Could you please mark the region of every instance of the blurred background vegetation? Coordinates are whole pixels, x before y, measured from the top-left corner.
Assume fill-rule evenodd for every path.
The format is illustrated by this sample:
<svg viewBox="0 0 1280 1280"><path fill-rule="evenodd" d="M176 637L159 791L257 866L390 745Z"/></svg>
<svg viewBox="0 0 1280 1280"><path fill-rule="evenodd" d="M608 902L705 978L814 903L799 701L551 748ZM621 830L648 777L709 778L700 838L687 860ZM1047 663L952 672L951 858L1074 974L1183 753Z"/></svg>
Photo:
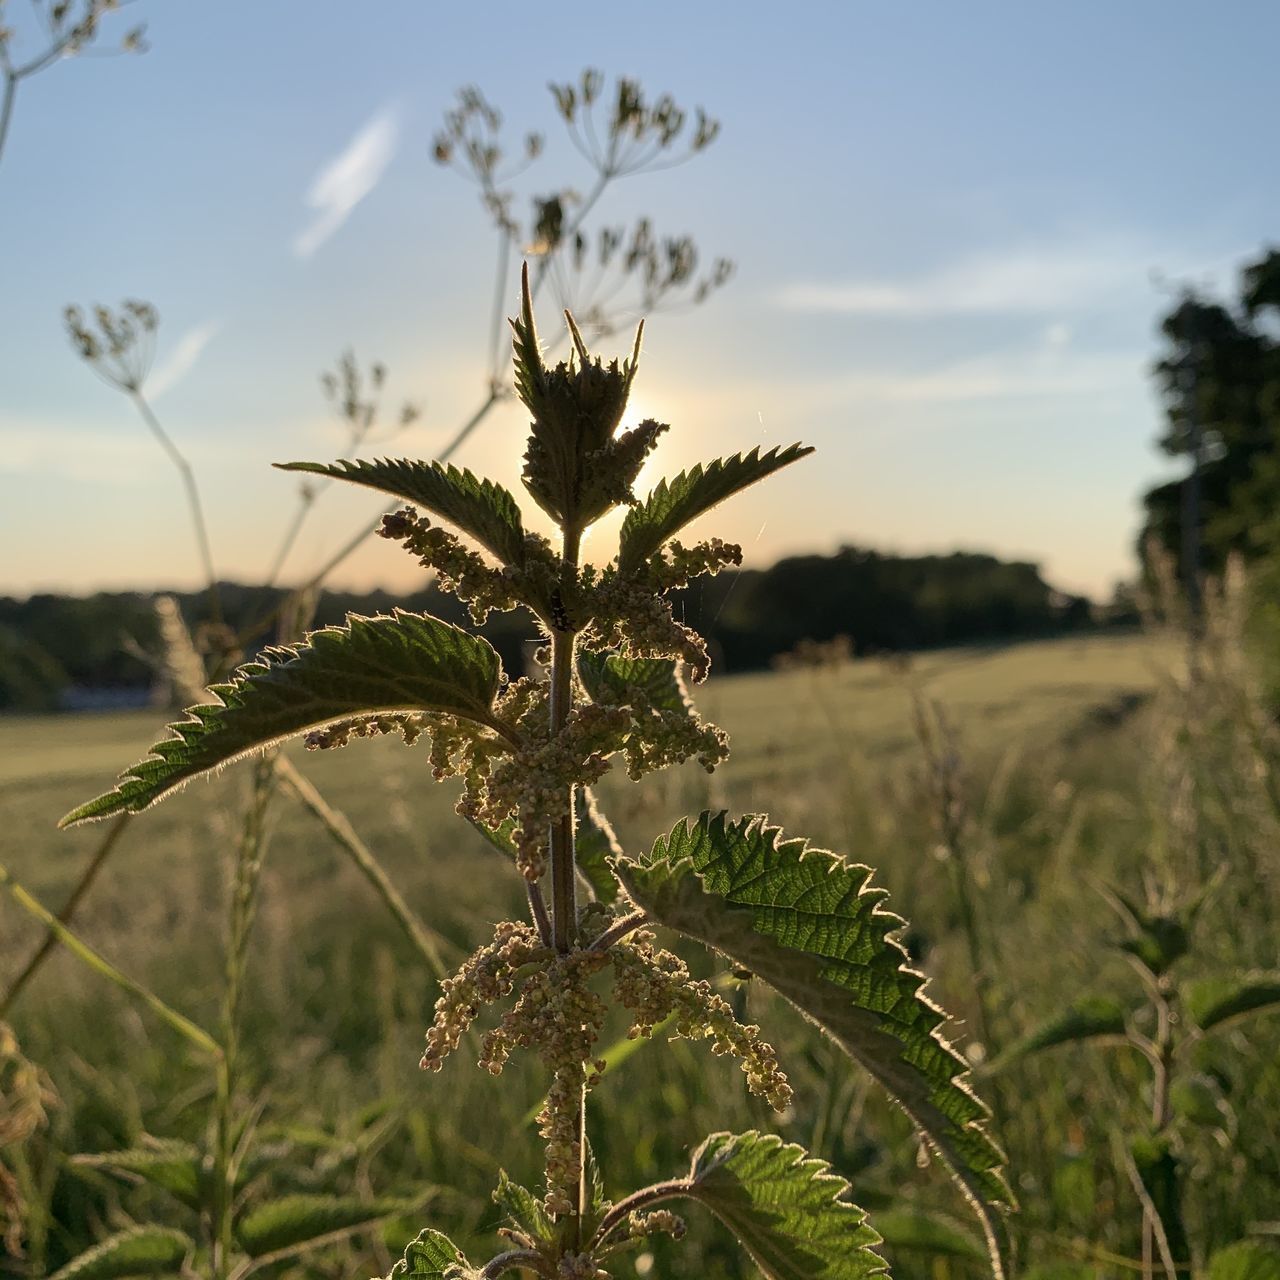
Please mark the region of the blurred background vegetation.
<svg viewBox="0 0 1280 1280"><path fill-rule="evenodd" d="M1143 571L1105 602L1054 589L1035 564L975 553L897 555L855 545L725 574L684 595L681 616L710 637L717 670L698 707L733 735L734 757L716 776L678 770L633 789L608 779L599 794L626 848L644 847L679 814L706 807L758 812L873 867L910 923L903 939L947 1009L994 1115L1022 1207L1009 1226L1015 1273L1044 1280L1167 1274L1262 1280L1280 1276L1280 958L1280 748L1276 728L1280 563L1280 255L1265 249L1244 266L1235 298L1187 288L1169 305L1155 357L1169 427L1160 445L1186 472L1146 494ZM513 1067L501 1088L460 1060L428 1080L415 1068L440 973L488 935L496 911L519 914L522 898L509 866L451 814L451 789L430 785L422 753L378 740L320 760L286 753L301 783L272 787L243 769L192 789L136 826L55 834L52 822L147 748L169 708L284 631L281 615L327 623L400 605L460 621L456 606L428 585L413 595L279 587L280 567L318 495L307 491L258 580L175 590L0 597L0 807L6 880L62 914L92 951L195 1025L235 1027L240 1067L228 1109L198 1045L83 956L56 945L18 894L0 896L0 1273L49 1276L100 1242L158 1223L150 1253L101 1255L67 1277L179 1273L162 1231L194 1231L206 1207L210 1116L235 1114L236 1208L248 1275L324 1277L382 1275L427 1219L479 1254L501 1218L489 1196L499 1169L535 1183L537 1073ZM518 220L507 179L542 150L531 132L504 158L493 106L466 89L435 140L435 159L473 181L499 256L480 398L441 453L466 439L507 396L502 290L523 251L557 302L580 305L599 334L614 328L610 288L583 290L583 263L597 262L643 311L700 304L730 280L732 263L700 264L693 241L658 237L647 220L589 225L593 199L558 187ZM881 1229L895 1274L932 1280L984 1274L984 1253L953 1191L922 1157L908 1127L838 1054L741 974L706 972L771 1034L798 1092L780 1131L833 1163ZM688 1149L713 1129L771 1125L732 1069L690 1047L620 1043L600 1091L596 1148L612 1195L682 1168ZM603 185L711 146L715 122L591 72L554 90L555 110L583 141ZM0 142L20 123L19 88L68 54L92 52L116 5L38 5L51 40L22 61L6 45ZM384 371L346 359L322 383L353 450L387 443L413 416L377 425ZM697 1221L685 1247L656 1244L627 1263L639 1275L736 1279L752 1271L725 1235ZM136 333L110 374L186 477L186 462L147 399ZM486 629L512 671L522 668L532 635L518 619L497 619ZM257 916L235 933L250 843ZM144 33L125 22L110 35L130 53L145 50Z"/></svg>

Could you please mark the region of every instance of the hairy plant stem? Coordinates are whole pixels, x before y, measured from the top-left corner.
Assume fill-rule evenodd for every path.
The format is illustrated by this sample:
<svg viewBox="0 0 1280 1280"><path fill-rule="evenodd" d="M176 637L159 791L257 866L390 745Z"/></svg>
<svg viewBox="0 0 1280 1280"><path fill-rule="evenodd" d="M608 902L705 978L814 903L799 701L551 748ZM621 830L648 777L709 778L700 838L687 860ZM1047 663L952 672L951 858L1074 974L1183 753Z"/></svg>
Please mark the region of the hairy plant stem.
<svg viewBox="0 0 1280 1280"><path fill-rule="evenodd" d="M552 943L552 928L550 916L540 884L533 882L526 882L526 889L532 918L544 946L549 948Z"/></svg>
<svg viewBox="0 0 1280 1280"><path fill-rule="evenodd" d="M552 892L552 942L558 953L567 954L575 941L577 925L574 786L567 787L565 815L552 824L549 835L550 873ZM550 675L550 728L553 736L564 730L573 702L573 673L576 632L556 629L552 633L552 657ZM588 1204L586 1169L586 1090L584 1081L579 1094L577 1126L578 1158L576 1203L571 1222L570 1238L576 1248L581 1245L581 1223ZM580 550L581 530L569 525L563 532L562 557L568 573L576 573Z"/></svg>
<svg viewBox="0 0 1280 1280"><path fill-rule="evenodd" d="M550 866L552 898L553 946L562 954L570 951L576 926L576 883L573 788L569 787L567 800L568 812L550 827ZM551 729L553 736L564 728L572 702L572 670L576 636L571 632L557 631L553 634L550 700Z"/></svg>
<svg viewBox="0 0 1280 1280"><path fill-rule="evenodd" d="M226 1280L234 1249L232 1209L236 1174L233 1136L235 1093L238 1073L239 1019L248 941L255 913L262 862L267 840L267 812L277 784L277 755L273 752L260 759L254 767L252 797L244 815L230 896L228 937L220 1027L223 1049L217 1070L214 1128L214 1175L212 1191L212 1273L215 1280Z"/></svg>
<svg viewBox="0 0 1280 1280"><path fill-rule="evenodd" d="M693 1189L693 1183L687 1179L674 1179L647 1187L633 1193L617 1203L603 1217L589 1244L589 1248L594 1249L604 1244L612 1232L629 1218L631 1214L663 1201L690 1195Z"/></svg>
<svg viewBox="0 0 1280 1280"><path fill-rule="evenodd" d="M594 952L607 951L612 945L644 925L649 918L646 912L641 910L629 914L611 925L592 942L588 949Z"/></svg>
<svg viewBox="0 0 1280 1280"><path fill-rule="evenodd" d="M480 1273L481 1280L494 1280L505 1272L517 1268L538 1270L541 1275L541 1267L544 1261L540 1254L531 1249L520 1249L505 1252L494 1257L483 1269Z"/></svg>

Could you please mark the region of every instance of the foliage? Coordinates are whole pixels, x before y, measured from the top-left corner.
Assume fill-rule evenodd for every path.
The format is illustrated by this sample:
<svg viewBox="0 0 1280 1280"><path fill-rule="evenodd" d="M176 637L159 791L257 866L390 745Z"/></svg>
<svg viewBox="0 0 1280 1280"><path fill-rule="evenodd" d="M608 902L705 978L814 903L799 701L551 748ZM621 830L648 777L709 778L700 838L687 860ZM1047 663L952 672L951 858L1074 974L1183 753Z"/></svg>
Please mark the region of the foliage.
<svg viewBox="0 0 1280 1280"><path fill-rule="evenodd" d="M620 861L620 872L633 897L656 921L701 940L780 991L886 1088L951 1167L974 1201L994 1244L995 1228L985 1207L1010 1201L1000 1173L1001 1155L984 1132L985 1110L963 1082L967 1064L937 1032L945 1016L922 995L923 977L905 966L906 954L891 936L906 923L882 907L886 892L870 887L871 870L782 835L758 816L730 823L725 814L707 814L678 826L641 862Z"/></svg>
<svg viewBox="0 0 1280 1280"><path fill-rule="evenodd" d="M450 713L479 724L494 725L493 704L499 685L498 655L485 641L431 618L398 612L389 618L350 618L346 627L314 631L305 646L267 650L264 660L241 668L229 683L211 687L221 702L189 709L189 718L170 727L173 735L155 744L153 757L134 766L115 790L66 815L65 823L144 809L175 787L218 766L302 732L356 716L406 712Z"/></svg>
<svg viewBox="0 0 1280 1280"><path fill-rule="evenodd" d="M711 1135L694 1153L684 1194L707 1207L733 1230L765 1275L774 1280L850 1280L885 1273L884 1262L873 1249L881 1240L865 1223L865 1215L845 1198L852 1190L845 1180L832 1174L825 1162L811 1158L797 1145L784 1143L776 1136L752 1133Z"/></svg>
<svg viewBox="0 0 1280 1280"><path fill-rule="evenodd" d="M1163 318L1165 349L1156 367L1157 380L1166 402L1167 426L1158 443L1169 457L1198 461L1204 569L1221 573L1232 551L1253 560L1274 555L1280 530L1275 517L1280 481L1274 445L1280 425L1280 349L1273 323L1276 306L1280 306L1280 252L1270 249L1242 267L1235 297L1226 302L1187 291ZM1159 485L1145 494L1146 520L1139 546L1154 538L1176 560L1183 555L1181 479Z"/></svg>
<svg viewBox="0 0 1280 1280"><path fill-rule="evenodd" d="M493 937L444 981L421 1065L438 1072L486 1006L513 1001L480 1043L480 1063L497 1076L516 1052L531 1048L551 1078L539 1117L546 1186L540 1202L502 1175L497 1196L511 1216L510 1249L483 1268L487 1277L520 1267L548 1277L593 1276L612 1251L653 1235L683 1236L684 1223L666 1210L641 1211L677 1193L701 1201L729 1226L755 1261L774 1280L875 1275L884 1270L862 1212L845 1199L849 1186L799 1147L757 1132L713 1135L697 1152L688 1179L638 1190L611 1207L588 1155L585 1102L609 1064L596 1047L611 1003L625 1011L632 1036L648 1037L659 1024L739 1058L750 1090L781 1111L793 1094L772 1047L678 957L655 948L649 922L672 925L749 967L817 1022L896 1099L950 1166L980 1215L997 1275L1001 1267L993 1209L1009 1202L983 1107L962 1082L965 1063L937 1034L944 1015L926 999L893 934L904 922L884 911L868 870L787 840L755 818L731 824L722 815L679 826L643 860L623 857L608 828L585 793L621 754L632 779L693 757L711 771L727 754L724 734L701 721L687 695L679 665L704 680L709 662L701 637L674 618L667 594L742 558L740 549L715 539L687 547L671 538L685 522L738 489L809 452L800 446L696 468L639 503L632 486L664 424L617 432L640 356L639 333L629 361L605 363L593 355L571 319L571 357L551 368L542 360L527 271L514 341L517 390L533 418L524 476L527 490L560 527L559 549L527 536L511 496L467 473L412 462L307 469L413 497L477 543L497 565L409 510L386 518L383 532L421 558L481 621L491 611L524 610L543 631L545 674L508 679L488 643L440 620L401 612L312 633L305 645L271 651L212 689L220 704L193 708L113 792L71 812L67 824L148 806L191 777L310 729L309 745L340 748L351 739L390 732L430 738L433 773L464 778L458 811L510 853L528 891L530 923L499 922ZM300 1192L245 1208L216 1200L215 1275L225 1275L233 1245L258 1258L372 1223L387 1208ZM232 961L237 973L256 892L259 831L269 792L248 812L232 922ZM579 542L590 524L618 505L633 505L611 565L582 565ZM443 1237L427 1234L410 1246L402 1267L409 1276L464 1266ZM228 1136L219 1128L213 1153L218 1168L234 1168ZM608 971L612 996L604 998L590 980ZM589 900L578 903L578 871L585 872Z"/></svg>

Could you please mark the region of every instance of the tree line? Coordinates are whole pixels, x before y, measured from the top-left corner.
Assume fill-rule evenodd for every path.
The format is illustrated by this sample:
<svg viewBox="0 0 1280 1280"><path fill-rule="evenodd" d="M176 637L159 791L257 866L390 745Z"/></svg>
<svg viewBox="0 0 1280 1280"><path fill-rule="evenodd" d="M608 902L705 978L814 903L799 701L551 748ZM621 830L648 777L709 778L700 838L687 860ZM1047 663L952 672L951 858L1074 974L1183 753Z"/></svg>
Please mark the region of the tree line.
<svg viewBox="0 0 1280 1280"><path fill-rule="evenodd" d="M857 655L1051 635L1095 625L1094 611L1087 599L1058 592L1044 580L1037 565L973 552L905 557L847 545L833 554L785 558L770 568L729 571L676 595L674 606L680 618L710 639L717 670L735 672L762 668L806 642L848 636ZM0 597L0 710L51 710L65 706L73 690L145 691L153 684L161 643L153 592L98 593L84 597L40 593L25 599ZM456 601L430 586L407 598L378 590L365 593L326 591L316 603L315 626L341 624L347 613L376 614L398 605L462 623L464 614ZM532 623L517 614L492 618L484 630L511 670L522 670L538 641ZM219 589L227 624L234 630L245 628L275 602L272 591L224 582ZM198 643L208 606L205 592L172 592Z"/></svg>

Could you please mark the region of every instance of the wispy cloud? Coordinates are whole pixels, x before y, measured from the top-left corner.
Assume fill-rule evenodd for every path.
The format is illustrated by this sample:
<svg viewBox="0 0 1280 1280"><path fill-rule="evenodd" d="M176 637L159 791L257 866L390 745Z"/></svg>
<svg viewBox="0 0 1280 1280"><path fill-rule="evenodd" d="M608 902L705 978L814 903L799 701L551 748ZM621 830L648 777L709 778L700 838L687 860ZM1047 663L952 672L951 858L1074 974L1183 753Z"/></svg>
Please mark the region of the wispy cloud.
<svg viewBox="0 0 1280 1280"><path fill-rule="evenodd" d="M1137 293L1153 297L1152 271L1165 257L1158 248L1118 238L1017 246L1004 250L973 255L927 274L895 280L856 280L794 283L781 291L777 300L785 309L840 314L921 316L981 313L1052 313L1105 305Z"/></svg>
<svg viewBox="0 0 1280 1280"><path fill-rule="evenodd" d="M311 223L295 239L293 248L297 257L308 258L344 224L356 206L374 190L392 159L398 144L399 127L395 112L385 107L365 125L346 148L320 170L308 190L305 203L317 213Z"/></svg>
<svg viewBox="0 0 1280 1280"><path fill-rule="evenodd" d="M210 321L186 331L166 359L152 372L147 381L147 391L151 399L157 399L175 386L188 374L208 345L221 329L221 322Z"/></svg>

